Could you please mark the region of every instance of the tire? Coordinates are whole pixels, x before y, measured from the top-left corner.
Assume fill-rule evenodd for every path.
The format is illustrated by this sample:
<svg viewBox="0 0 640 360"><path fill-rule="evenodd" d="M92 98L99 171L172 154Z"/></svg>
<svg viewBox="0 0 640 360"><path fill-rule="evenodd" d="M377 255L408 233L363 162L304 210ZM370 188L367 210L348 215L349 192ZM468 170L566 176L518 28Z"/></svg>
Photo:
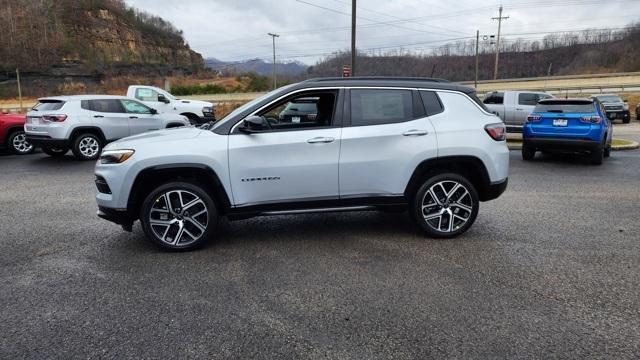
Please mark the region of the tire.
<svg viewBox="0 0 640 360"><path fill-rule="evenodd" d="M199 117L193 114L185 114L182 116L185 116L189 121L191 125L200 125L201 123L201 121Z"/></svg>
<svg viewBox="0 0 640 360"><path fill-rule="evenodd" d="M29 154L34 152L35 146L29 143L26 139L24 131L14 131L9 137L7 143L11 151L15 154L20 155L24 155Z"/></svg>
<svg viewBox="0 0 640 360"><path fill-rule="evenodd" d="M640 121L640 111L636 111L636 120Z"/></svg>
<svg viewBox="0 0 640 360"><path fill-rule="evenodd" d="M61 148L44 146L43 145L42 149L44 153L52 157L62 157L67 153L69 149L65 147Z"/></svg>
<svg viewBox="0 0 640 360"><path fill-rule="evenodd" d="M213 234L217 225L218 215L214 201L205 189L199 184L187 182L171 182L158 187L147 196L142 205L139 216L146 237L152 242L165 250L174 251L186 251L195 249L203 245Z"/></svg>
<svg viewBox="0 0 640 360"><path fill-rule="evenodd" d="M527 161L531 161L535 158L536 149L533 147L524 143L523 142L522 151L522 156L523 160Z"/></svg>
<svg viewBox="0 0 640 360"><path fill-rule="evenodd" d="M602 144L601 144L591 152L590 162L594 165L601 165L603 161L604 155L604 148Z"/></svg>
<svg viewBox="0 0 640 360"><path fill-rule="evenodd" d="M79 160L96 160L100 155L103 146L102 141L99 136L92 133L83 133L75 137L73 144L72 151L75 157Z"/></svg>
<svg viewBox="0 0 640 360"><path fill-rule="evenodd" d="M475 188L465 177L451 173L444 173L429 178L421 186L414 197L411 209L412 215L417 224L429 237L438 238L450 238L458 236L468 230L476 219L479 208L479 199Z"/></svg>
<svg viewBox="0 0 640 360"><path fill-rule="evenodd" d="M630 123L631 119L630 113L625 113L625 115L623 117L623 123L626 124Z"/></svg>
<svg viewBox="0 0 640 360"><path fill-rule="evenodd" d="M603 154L604 159L605 158L609 158L611 153L611 144L609 144L609 145L605 147Z"/></svg>

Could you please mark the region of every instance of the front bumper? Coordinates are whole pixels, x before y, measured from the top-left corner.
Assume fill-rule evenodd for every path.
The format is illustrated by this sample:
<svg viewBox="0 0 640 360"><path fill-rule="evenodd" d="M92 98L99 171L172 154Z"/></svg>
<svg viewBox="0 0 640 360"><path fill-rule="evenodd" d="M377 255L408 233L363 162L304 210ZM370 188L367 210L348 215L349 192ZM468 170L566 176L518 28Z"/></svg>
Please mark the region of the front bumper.
<svg viewBox="0 0 640 360"><path fill-rule="evenodd" d="M33 135L26 133L26 140L30 143L36 146L41 146L59 148L65 148L69 147L69 141L65 139L54 139L49 136L43 135Z"/></svg>
<svg viewBox="0 0 640 360"><path fill-rule="evenodd" d="M630 112L627 110L625 110L609 111L605 109L606 115L610 120L621 119L625 120L629 118L630 118Z"/></svg>
<svg viewBox="0 0 640 360"><path fill-rule="evenodd" d="M201 123L205 123L213 121L217 121L216 120L214 113L207 113L203 115L205 116L200 116L200 121Z"/></svg>
<svg viewBox="0 0 640 360"><path fill-rule="evenodd" d="M101 218L122 226L126 231L131 231L132 225L134 221L133 217L125 210L108 208L107 207L99 206L97 212L97 216Z"/></svg>
<svg viewBox="0 0 640 360"><path fill-rule="evenodd" d="M592 150L598 147L601 143L597 141L582 139L549 138L540 138L532 137L524 140L523 142L523 146L530 146L538 149L555 150Z"/></svg>

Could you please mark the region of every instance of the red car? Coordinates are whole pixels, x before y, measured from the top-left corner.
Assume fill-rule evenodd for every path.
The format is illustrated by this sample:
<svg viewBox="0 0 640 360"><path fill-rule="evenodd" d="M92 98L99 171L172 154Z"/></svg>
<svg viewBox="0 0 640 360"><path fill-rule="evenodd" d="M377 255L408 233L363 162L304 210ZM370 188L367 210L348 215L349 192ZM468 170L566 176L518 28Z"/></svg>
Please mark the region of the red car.
<svg viewBox="0 0 640 360"><path fill-rule="evenodd" d="M26 141L24 130L25 119L26 119L25 115L0 113L0 148L5 148L16 154L28 154L34 152L34 146Z"/></svg>

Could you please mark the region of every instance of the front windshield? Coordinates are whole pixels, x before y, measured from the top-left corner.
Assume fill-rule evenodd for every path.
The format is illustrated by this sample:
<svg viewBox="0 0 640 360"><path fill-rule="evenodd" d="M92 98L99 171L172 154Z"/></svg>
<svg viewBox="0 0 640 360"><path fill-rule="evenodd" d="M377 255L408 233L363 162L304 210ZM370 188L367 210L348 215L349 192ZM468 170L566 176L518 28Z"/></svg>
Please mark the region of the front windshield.
<svg viewBox="0 0 640 360"><path fill-rule="evenodd" d="M239 107L228 114L218 121L217 121L215 126L211 130L216 128L227 121L228 119L232 118L259 103L265 99L269 97L274 93L290 87L295 84L291 84L272 91L252 100L245 104Z"/></svg>
<svg viewBox="0 0 640 360"><path fill-rule="evenodd" d="M605 103L618 102L622 102L622 100L619 96L613 95L605 95L601 96L597 96L597 98L600 102Z"/></svg>

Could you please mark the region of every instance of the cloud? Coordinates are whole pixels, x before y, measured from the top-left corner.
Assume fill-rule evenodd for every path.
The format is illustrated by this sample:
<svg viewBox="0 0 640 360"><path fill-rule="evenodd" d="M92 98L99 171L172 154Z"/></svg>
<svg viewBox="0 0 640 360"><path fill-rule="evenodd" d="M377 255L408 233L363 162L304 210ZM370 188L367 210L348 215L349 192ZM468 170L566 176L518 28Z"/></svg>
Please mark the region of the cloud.
<svg viewBox="0 0 640 360"><path fill-rule="evenodd" d="M350 45L350 16L341 13L350 14L350 0L302 0L334 11L327 10L295 0L216 0L127 0L128 4L164 18L183 30L186 39L193 49L208 57L238 61L256 58L271 59L272 45L268 32L281 34L276 43L279 61L297 60L310 64L333 52L348 49ZM497 15L498 5L470 0L450 1L424 0L358 0L358 48L374 52L404 49L427 52L433 47L455 38L474 37L477 29L483 34L495 34L498 25L491 18ZM640 7L633 5L639 1L626 0L599 2L590 0L540 1L514 1L503 1L508 19L503 24L503 34L515 34L591 28L620 27L640 18ZM518 36L528 38L543 37L542 33Z"/></svg>

